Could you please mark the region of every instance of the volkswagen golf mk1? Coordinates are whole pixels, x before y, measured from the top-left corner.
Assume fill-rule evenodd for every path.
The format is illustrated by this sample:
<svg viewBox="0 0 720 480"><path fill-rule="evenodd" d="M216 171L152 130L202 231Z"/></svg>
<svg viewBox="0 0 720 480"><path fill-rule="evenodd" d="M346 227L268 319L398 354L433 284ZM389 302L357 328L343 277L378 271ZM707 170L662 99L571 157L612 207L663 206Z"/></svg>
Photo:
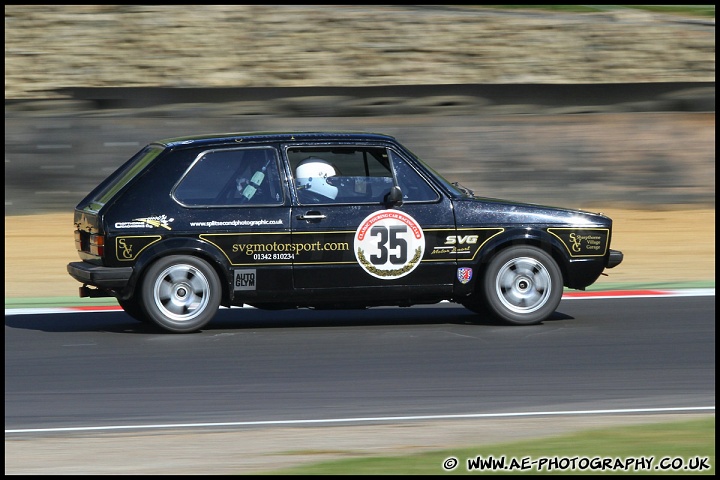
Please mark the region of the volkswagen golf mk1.
<svg viewBox="0 0 720 480"><path fill-rule="evenodd" d="M80 283L79 297L115 297L126 313L140 321L153 322L169 332L185 333L202 329L222 306L251 306L262 309L347 309L455 302L482 316L517 325L537 324L548 318L558 307L564 287L582 290L594 283L605 270L619 265L624 257L620 251L611 249L612 220L603 214L486 198L442 177L394 138L380 133L242 133L175 138L148 144L81 200L74 211L75 243L81 261L69 262L67 272Z"/></svg>

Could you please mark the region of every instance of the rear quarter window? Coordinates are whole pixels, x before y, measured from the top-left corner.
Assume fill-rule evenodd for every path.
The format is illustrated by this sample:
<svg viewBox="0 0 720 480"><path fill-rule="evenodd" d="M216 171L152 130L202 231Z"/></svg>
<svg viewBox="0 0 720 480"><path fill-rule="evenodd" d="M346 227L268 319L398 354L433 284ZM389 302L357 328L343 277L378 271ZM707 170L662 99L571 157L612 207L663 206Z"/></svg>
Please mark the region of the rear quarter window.
<svg viewBox="0 0 720 480"><path fill-rule="evenodd" d="M270 147L212 150L201 153L185 173L174 189L173 196L178 202L186 206L225 206L250 205L270 205L283 203L283 191L279 173L277 151Z"/></svg>

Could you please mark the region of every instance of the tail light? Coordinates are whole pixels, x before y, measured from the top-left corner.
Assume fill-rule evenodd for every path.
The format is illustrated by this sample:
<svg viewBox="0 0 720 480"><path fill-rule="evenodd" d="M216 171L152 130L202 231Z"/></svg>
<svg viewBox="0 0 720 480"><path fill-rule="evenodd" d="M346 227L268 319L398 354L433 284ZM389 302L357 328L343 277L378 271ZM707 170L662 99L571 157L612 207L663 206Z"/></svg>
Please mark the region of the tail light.
<svg viewBox="0 0 720 480"><path fill-rule="evenodd" d="M99 256L103 256L104 254L105 239L103 235L92 234L94 235L90 235L90 253Z"/></svg>

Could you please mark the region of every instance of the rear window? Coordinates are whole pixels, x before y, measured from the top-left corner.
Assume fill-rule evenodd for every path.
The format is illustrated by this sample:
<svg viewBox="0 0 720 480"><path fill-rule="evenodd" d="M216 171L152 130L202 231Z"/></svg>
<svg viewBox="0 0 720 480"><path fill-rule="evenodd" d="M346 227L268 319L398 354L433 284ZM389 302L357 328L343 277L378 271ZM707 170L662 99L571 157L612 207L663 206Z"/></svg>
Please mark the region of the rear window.
<svg viewBox="0 0 720 480"><path fill-rule="evenodd" d="M87 197L87 203L82 209L86 211L97 212L134 178L137 174L145 169L158 155L164 151L164 147L157 145L152 145L146 147L138 153L112 174L94 191Z"/></svg>

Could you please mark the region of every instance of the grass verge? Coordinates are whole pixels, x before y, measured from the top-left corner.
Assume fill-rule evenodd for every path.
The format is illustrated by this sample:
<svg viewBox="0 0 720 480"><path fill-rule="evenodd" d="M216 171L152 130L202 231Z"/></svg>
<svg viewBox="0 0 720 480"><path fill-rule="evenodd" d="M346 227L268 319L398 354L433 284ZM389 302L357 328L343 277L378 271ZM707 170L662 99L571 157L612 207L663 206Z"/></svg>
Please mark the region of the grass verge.
<svg viewBox="0 0 720 480"><path fill-rule="evenodd" d="M271 475L418 475L488 473L497 474L660 474L715 474L715 415L702 419L680 422L653 424L583 431L575 434L481 447L464 447L397 457L361 457L313 464L261 473ZM495 461L505 460L506 469L479 468L471 465L481 457L486 463L491 458ZM443 466L452 463L451 459L458 460L455 468L447 469ZM513 458L517 463L514 469L507 468ZM572 469L573 462L577 468Z"/></svg>

